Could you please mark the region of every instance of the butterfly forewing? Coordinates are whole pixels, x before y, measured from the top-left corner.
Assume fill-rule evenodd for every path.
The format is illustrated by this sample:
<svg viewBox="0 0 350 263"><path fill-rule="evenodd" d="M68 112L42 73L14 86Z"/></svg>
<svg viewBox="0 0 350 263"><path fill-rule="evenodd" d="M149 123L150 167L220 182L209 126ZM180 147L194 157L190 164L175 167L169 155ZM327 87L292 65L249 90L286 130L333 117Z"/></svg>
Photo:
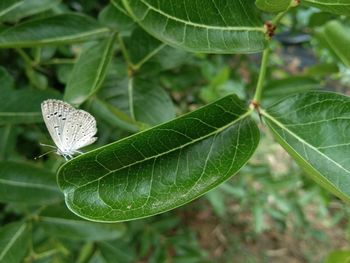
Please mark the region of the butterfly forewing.
<svg viewBox="0 0 350 263"><path fill-rule="evenodd" d="M62 139L64 127L68 119L68 115L76 110L72 106L67 103L61 102L63 101L49 99L49 100L44 101L41 105L42 112L45 124L54 142L59 149L63 149L64 143Z"/></svg>

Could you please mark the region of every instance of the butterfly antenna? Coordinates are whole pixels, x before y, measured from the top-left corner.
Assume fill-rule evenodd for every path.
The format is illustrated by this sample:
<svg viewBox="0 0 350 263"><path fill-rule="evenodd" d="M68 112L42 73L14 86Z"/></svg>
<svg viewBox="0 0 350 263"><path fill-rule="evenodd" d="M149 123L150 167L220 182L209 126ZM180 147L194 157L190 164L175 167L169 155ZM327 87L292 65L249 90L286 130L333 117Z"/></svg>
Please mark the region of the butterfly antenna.
<svg viewBox="0 0 350 263"><path fill-rule="evenodd" d="M44 146L56 149L56 147L52 145L42 144L44 143L38 143L42 146Z"/></svg>
<svg viewBox="0 0 350 263"><path fill-rule="evenodd" d="M36 160L48 154L56 151L57 150L52 150L50 151L49 151L39 156L33 158Z"/></svg>

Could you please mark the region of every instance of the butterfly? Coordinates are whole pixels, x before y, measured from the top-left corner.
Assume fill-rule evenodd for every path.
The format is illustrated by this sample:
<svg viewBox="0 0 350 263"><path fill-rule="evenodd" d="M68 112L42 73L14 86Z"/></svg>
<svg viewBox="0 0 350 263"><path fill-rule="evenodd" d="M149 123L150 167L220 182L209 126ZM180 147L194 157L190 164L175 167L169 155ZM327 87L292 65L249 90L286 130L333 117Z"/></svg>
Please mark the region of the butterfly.
<svg viewBox="0 0 350 263"><path fill-rule="evenodd" d="M49 99L42 102L41 105L42 115L46 126L56 146L46 145L42 144L42 145L54 148L57 154L63 156L67 160L73 158L73 155L77 153L81 154L80 148L90 145L96 141L97 137L94 137L97 131L96 122L95 118L89 113L83 110L76 109L69 104L63 101L53 99Z"/></svg>

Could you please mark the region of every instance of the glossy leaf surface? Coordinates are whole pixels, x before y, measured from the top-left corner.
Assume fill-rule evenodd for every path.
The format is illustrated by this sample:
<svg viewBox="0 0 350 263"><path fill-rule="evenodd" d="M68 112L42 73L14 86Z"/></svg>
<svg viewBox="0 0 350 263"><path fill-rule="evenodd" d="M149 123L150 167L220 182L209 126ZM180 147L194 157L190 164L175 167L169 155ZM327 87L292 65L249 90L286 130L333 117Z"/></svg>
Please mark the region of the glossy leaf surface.
<svg viewBox="0 0 350 263"><path fill-rule="evenodd" d="M311 176L315 181L339 197L345 200L350 200L350 164L349 160L350 152L350 98L339 94L324 92L308 92L292 96L282 101L267 109L267 113L263 113L266 121L269 127L279 142Z"/></svg>
<svg viewBox="0 0 350 263"><path fill-rule="evenodd" d="M234 95L230 95L220 100L174 120L82 155L64 164L58 172L58 183L65 196L67 206L76 214L87 219L98 221L122 221L151 216L180 206L198 197L234 175L249 159L254 152L259 140L259 131L256 125L249 117L251 112L247 111L246 105Z"/></svg>
<svg viewBox="0 0 350 263"><path fill-rule="evenodd" d="M28 229L26 225L22 223L13 223L5 226L0 229L0 262L9 263L21 263L29 247L28 238Z"/></svg>
<svg viewBox="0 0 350 263"><path fill-rule="evenodd" d="M292 1L295 1L293 0L256 0L256 6L260 9L267 12L280 12L284 11L290 6Z"/></svg>
<svg viewBox="0 0 350 263"><path fill-rule="evenodd" d="M94 39L106 35L109 29L101 26L96 21L89 17L84 15L70 14L63 14L46 18L42 18L26 22L10 28L1 32L0 35L0 48L26 47L39 46L51 44L57 44L77 42L88 39Z"/></svg>
<svg viewBox="0 0 350 263"><path fill-rule="evenodd" d="M105 77L108 66L112 58L116 39L114 34L108 38L96 44L92 47L85 49L76 63L73 69L72 73L65 90L64 100L78 107L81 104L94 94L100 87Z"/></svg>
<svg viewBox="0 0 350 263"><path fill-rule="evenodd" d="M205 0L199 1L187 0L183 1L153 0L143 0L137 1L127 0L123 0L124 6L134 19L148 32L165 43L191 51L195 52L218 53L250 53L262 51L265 47L266 37L264 29L264 23L260 18L259 12L255 5L254 0L241 1L237 0Z"/></svg>
<svg viewBox="0 0 350 263"><path fill-rule="evenodd" d="M54 174L48 171L31 165L20 163L3 161L5 162L0 162L0 202L14 202L32 205L35 204L47 204L57 202L64 199L57 186Z"/></svg>
<svg viewBox="0 0 350 263"><path fill-rule="evenodd" d="M350 15L350 1L348 0L338 0L334 1L326 0L302 0L301 3L307 6L308 6L316 7L324 11L330 12L335 14L344 15Z"/></svg>

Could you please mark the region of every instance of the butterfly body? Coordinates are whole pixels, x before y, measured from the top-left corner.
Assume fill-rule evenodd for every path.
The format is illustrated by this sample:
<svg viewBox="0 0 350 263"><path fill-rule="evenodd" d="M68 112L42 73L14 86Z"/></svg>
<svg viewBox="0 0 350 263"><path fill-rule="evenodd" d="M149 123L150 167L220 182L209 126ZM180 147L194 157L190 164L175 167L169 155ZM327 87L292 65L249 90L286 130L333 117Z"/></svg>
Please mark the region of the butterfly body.
<svg viewBox="0 0 350 263"><path fill-rule="evenodd" d="M49 99L42 102L41 107L43 118L47 128L57 148L57 154L62 155L65 159L72 158L73 154L80 153L79 149L91 144L96 141L97 137L94 137L97 131L95 118L92 115L85 111L76 109L68 103L59 100Z"/></svg>

